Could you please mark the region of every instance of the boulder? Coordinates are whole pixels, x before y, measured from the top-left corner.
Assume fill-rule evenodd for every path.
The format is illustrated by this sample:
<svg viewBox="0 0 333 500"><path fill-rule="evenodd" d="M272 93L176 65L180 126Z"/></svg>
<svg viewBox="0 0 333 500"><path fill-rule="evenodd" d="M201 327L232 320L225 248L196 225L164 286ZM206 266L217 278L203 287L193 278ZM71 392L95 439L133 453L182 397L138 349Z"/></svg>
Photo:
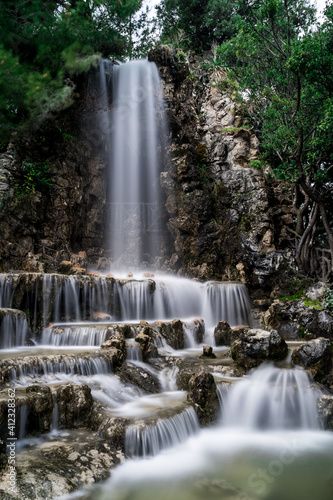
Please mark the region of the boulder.
<svg viewBox="0 0 333 500"><path fill-rule="evenodd" d="M213 359L217 357L216 356L213 352L213 347L208 345L204 345L203 348L203 354L199 357L202 358L209 358Z"/></svg>
<svg viewBox="0 0 333 500"><path fill-rule="evenodd" d="M156 321L152 326L156 328L160 334L172 348L177 349L184 349L184 338L183 323L179 319L175 319L171 322L166 322Z"/></svg>
<svg viewBox="0 0 333 500"><path fill-rule="evenodd" d="M151 358L157 357L158 355L157 347L153 343L156 333L152 327L146 326L136 335L135 340L139 345L142 355L142 361L147 362Z"/></svg>
<svg viewBox="0 0 333 500"><path fill-rule="evenodd" d="M322 395L318 400L317 404L319 416L325 429L333 431L333 395Z"/></svg>
<svg viewBox="0 0 333 500"><path fill-rule="evenodd" d="M86 385L78 385L71 383L58 386L56 390L56 399L58 406L58 426L62 429L74 429L82 427L90 427L90 418L93 405L93 398L91 394L91 389Z"/></svg>
<svg viewBox="0 0 333 500"><path fill-rule="evenodd" d="M159 382L155 379L154 379L151 373L140 366L137 366L129 362L123 364L121 368L117 373L120 378L122 382L133 384L147 393L156 393L160 392Z"/></svg>
<svg viewBox="0 0 333 500"><path fill-rule="evenodd" d="M77 266L83 268L87 268L88 262L87 255L85 251L81 251L77 254L72 254L70 258L72 265L73 266Z"/></svg>
<svg viewBox="0 0 333 500"><path fill-rule="evenodd" d="M94 321L101 322L107 322L111 320L111 315L107 314L108 313L99 312L95 312L94 311L93 316Z"/></svg>
<svg viewBox="0 0 333 500"><path fill-rule="evenodd" d="M224 321L220 321L214 330L214 336L216 345L219 346L230 345L231 343L231 329L230 325L226 322Z"/></svg>
<svg viewBox="0 0 333 500"><path fill-rule="evenodd" d="M308 299L316 301L320 301L323 299L326 289L327 291L327 286L324 282L319 282L314 285L310 287L307 289L305 294Z"/></svg>
<svg viewBox="0 0 333 500"><path fill-rule="evenodd" d="M206 426L214 423L219 413L219 403L216 390L216 386L213 375L210 373L204 372L193 376L189 382L189 390L187 398L190 403L192 403L197 414L201 425Z"/></svg>
<svg viewBox="0 0 333 500"><path fill-rule="evenodd" d="M113 331L112 335L101 345L101 349L117 349L118 356L117 358L117 362L115 366L119 366L126 360L127 354L126 344L125 339L123 333L122 333L118 331Z"/></svg>
<svg viewBox="0 0 333 500"><path fill-rule="evenodd" d="M300 365L311 372L316 381L322 381L332 368L332 351L330 339L320 338L312 340L294 350L292 356L293 363Z"/></svg>
<svg viewBox="0 0 333 500"><path fill-rule="evenodd" d="M285 358L288 352L288 348L286 343L277 332L276 330L268 331L257 329L243 328L238 338L231 343L231 350L232 358L235 360L237 367L247 371L260 365L263 361L270 360L281 360Z"/></svg>
<svg viewBox="0 0 333 500"><path fill-rule="evenodd" d="M286 340L295 340L303 338L317 338L323 336L333 340L333 317L325 311L320 308L312 306L308 308L302 300L297 300L293 301L287 300L281 301L276 299L264 315L264 325L268 328L275 328L281 336Z"/></svg>
<svg viewBox="0 0 333 500"><path fill-rule="evenodd" d="M53 399L50 387L44 386L31 386L26 389L27 399L27 403L29 414L27 430L29 432L45 432L49 431L52 423Z"/></svg>

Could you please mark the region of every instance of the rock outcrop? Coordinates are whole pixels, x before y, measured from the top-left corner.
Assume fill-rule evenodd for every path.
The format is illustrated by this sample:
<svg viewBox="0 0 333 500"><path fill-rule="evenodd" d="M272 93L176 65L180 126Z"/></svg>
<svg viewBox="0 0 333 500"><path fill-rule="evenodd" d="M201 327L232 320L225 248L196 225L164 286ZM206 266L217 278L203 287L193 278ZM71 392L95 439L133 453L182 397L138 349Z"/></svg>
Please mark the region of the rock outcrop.
<svg viewBox="0 0 333 500"><path fill-rule="evenodd" d="M285 340L298 340L303 338L308 340L319 337L323 337L333 339L333 317L325 311L320 308L306 305L303 300L297 300L293 301L289 300L275 300L266 312L264 316L264 325L268 328L275 328Z"/></svg>
<svg viewBox="0 0 333 500"><path fill-rule="evenodd" d="M201 425L206 426L215 422L219 411L219 405L214 378L211 373L204 372L193 376L189 382L189 389L187 400L193 404Z"/></svg>
<svg viewBox="0 0 333 500"><path fill-rule="evenodd" d="M321 337L310 341L294 350L292 356L293 363L300 365L311 372L311 373L316 381L323 382L326 376L331 372L333 365L332 366L333 353L330 340Z"/></svg>
<svg viewBox="0 0 333 500"><path fill-rule="evenodd" d="M220 321L214 330L214 334L215 342L217 346L228 345L232 344L231 343L231 328L229 324L224 321Z"/></svg>
<svg viewBox="0 0 333 500"><path fill-rule="evenodd" d="M155 62L159 68L165 93L172 136L171 153L173 162L170 171L161 173L161 181L166 197L166 208L168 212L168 226L172 237L166 252L173 252L167 265L171 270L205 279L210 278L235 279L250 283L252 287L271 286L277 277L276 270L291 261L291 253L286 250L290 244L287 229L293 223L290 191L268 177L263 169L258 169L259 141L228 89L226 79L216 83L210 75L202 70L196 56L187 60L167 47L159 47L150 52L149 59Z"/></svg>
<svg viewBox="0 0 333 500"><path fill-rule="evenodd" d="M259 366L263 361L272 360L281 360L285 358L288 352L288 348L286 343L275 330L268 331L244 328L240 330L238 339L232 341L231 348L232 357L238 367L246 371L252 368Z"/></svg>
<svg viewBox="0 0 333 500"><path fill-rule="evenodd" d="M322 395L318 400L317 404L319 416L323 424L324 428L333 431L333 396L331 395Z"/></svg>

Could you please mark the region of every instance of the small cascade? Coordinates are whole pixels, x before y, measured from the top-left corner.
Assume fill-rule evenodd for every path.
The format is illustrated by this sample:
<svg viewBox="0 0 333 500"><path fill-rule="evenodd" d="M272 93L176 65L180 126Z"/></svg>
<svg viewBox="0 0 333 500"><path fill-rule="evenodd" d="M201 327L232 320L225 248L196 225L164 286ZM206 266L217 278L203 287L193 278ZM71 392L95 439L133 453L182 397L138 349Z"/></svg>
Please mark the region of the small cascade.
<svg viewBox="0 0 333 500"><path fill-rule="evenodd" d="M127 361L137 361L141 362L142 360L142 352L139 347L138 343L133 339L128 339L126 343L127 351Z"/></svg>
<svg viewBox="0 0 333 500"><path fill-rule="evenodd" d="M118 320L138 320L142 319L149 320L156 319L161 320L179 318L204 317L208 328L215 327L219 321L227 321L232 327L243 324L252 325L251 303L245 285L238 283L209 283L204 284L183 278L175 278L168 276L161 280L147 280L143 281L129 280L119 280L114 287L115 310L119 310Z"/></svg>
<svg viewBox="0 0 333 500"><path fill-rule="evenodd" d="M201 283L185 278L167 276L157 279L120 279L116 280L100 276L73 276L31 273L26 275L22 273L11 276L2 274L0 284L0 301L9 307L13 301L21 310L29 310L30 318L30 326L34 332L41 324L45 329L51 323L90 321L95 321L105 316L105 322L113 321L170 320L177 318L184 320L191 318L204 318L207 329L213 329L219 321L227 321L233 326L244 324L252 325L251 306L245 285L238 283ZM22 299L22 286L29 286ZM188 346L192 343L189 332L187 334Z"/></svg>
<svg viewBox="0 0 333 500"><path fill-rule="evenodd" d="M193 323L183 323L184 339L185 348L194 348L197 346L196 337L196 325Z"/></svg>
<svg viewBox="0 0 333 500"><path fill-rule="evenodd" d="M216 383L216 390L219 402L221 413L223 415L227 401L228 393L230 389L230 384L223 382L218 382L220 383Z"/></svg>
<svg viewBox="0 0 333 500"><path fill-rule="evenodd" d="M56 434L58 433L59 415L59 409L57 401L56 403L55 401L52 412L51 431L52 434Z"/></svg>
<svg viewBox="0 0 333 500"><path fill-rule="evenodd" d="M113 371L111 363L100 357L90 358L56 356L50 360L46 359L33 358L34 363L23 362L18 367L11 369L10 382L20 382L20 384L25 385L29 384L31 380L38 378L39 380L43 377L47 379L54 376L69 375L90 376L98 374L109 374Z"/></svg>
<svg viewBox="0 0 333 500"><path fill-rule="evenodd" d="M130 280L132 281L120 282L115 283L114 290L115 309L119 311L120 315L118 319L121 320L153 319L156 312L154 305L154 295L151 281L142 281Z"/></svg>
<svg viewBox="0 0 333 500"><path fill-rule="evenodd" d="M179 368L175 366L171 368L167 367L160 371L158 377L162 392L163 391L176 391L177 389L177 376L179 372Z"/></svg>
<svg viewBox="0 0 333 500"><path fill-rule="evenodd" d="M25 438L26 434L27 423L29 410L28 411L28 407L25 403L24 405L18 406L17 410L18 412L18 418L19 428L18 437L18 441L22 441Z"/></svg>
<svg viewBox="0 0 333 500"><path fill-rule="evenodd" d="M0 274L0 308L11 308L12 304L13 288L13 281L12 277L6 274Z"/></svg>
<svg viewBox="0 0 333 500"><path fill-rule="evenodd" d="M50 328L44 329L41 338L41 344L45 345L60 346L100 346L106 340L107 328L97 328L94 326L82 326L82 327L73 325L73 327L57 326Z"/></svg>
<svg viewBox="0 0 333 500"><path fill-rule="evenodd" d="M79 276L81 277L46 274L43 277L43 324L45 328L51 321L58 323L62 321L79 321L84 320L93 321L95 312L108 312L110 309L110 300L112 296L112 281L102 277L95 277L92 279L89 277Z"/></svg>
<svg viewBox="0 0 333 500"><path fill-rule="evenodd" d="M11 309L0 309L0 349L9 349L14 347L23 346L27 338L28 330L28 324L26 316L22 311Z"/></svg>
<svg viewBox="0 0 333 500"><path fill-rule="evenodd" d="M170 418L158 420L155 425L148 425L143 428L140 426L131 426L126 430L125 443L125 454L129 457L145 457L157 455L161 450L172 447L184 441L199 430L199 422L196 414L193 408L189 408Z"/></svg>
<svg viewBox="0 0 333 500"><path fill-rule="evenodd" d="M270 364L264 364L256 370L247 378L234 385L227 395L226 402L224 406L223 425L227 427L239 427L251 429L318 429L319 425L316 404L316 400L318 395L312 386L306 372L302 368L288 369L282 369Z"/></svg>
<svg viewBox="0 0 333 500"><path fill-rule="evenodd" d="M206 284L204 305L205 317L208 326L213 327L220 321L225 321L233 327L240 325L247 325L252 326L253 322L251 311L251 303L246 286L238 283L226 283L212 282Z"/></svg>

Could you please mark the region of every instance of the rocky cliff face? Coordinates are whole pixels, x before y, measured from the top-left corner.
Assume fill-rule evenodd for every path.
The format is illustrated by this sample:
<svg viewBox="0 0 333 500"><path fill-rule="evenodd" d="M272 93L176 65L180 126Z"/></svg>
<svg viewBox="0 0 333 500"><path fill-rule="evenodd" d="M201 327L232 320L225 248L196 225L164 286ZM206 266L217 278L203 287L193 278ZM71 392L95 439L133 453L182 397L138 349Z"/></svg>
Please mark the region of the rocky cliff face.
<svg viewBox="0 0 333 500"><path fill-rule="evenodd" d="M291 192L288 187L278 183L270 177L268 172L254 168L259 152L259 140L243 116L240 105L214 81L214 75L203 72L197 60L186 61L168 48L160 47L150 53L150 59L158 65L163 82L167 105L172 138L171 151L173 161L170 171L162 173L162 183L167 197L166 206L169 216L168 227L172 235L173 252L168 264L173 271L207 279L240 279L255 287L273 286L275 272L284 264L288 266L291 260L291 253L286 250L289 244L287 228L292 222Z"/></svg>
<svg viewBox="0 0 333 500"><path fill-rule="evenodd" d="M172 160L170 170L160 175L166 199L166 232L163 251L163 266L166 270L203 279L241 280L257 290L274 288L277 271L289 266L291 259L287 229L292 222L290 189L269 177L269 173L254 168L259 153L259 142L233 96L215 83L216 75L205 73L195 57L188 62L167 48L161 47L151 52L150 57L158 65L163 83L170 125ZM41 272L57 270L60 262L69 259L70 253L85 249L90 264L95 264L105 253L103 242L105 227L103 212L106 198L106 175L102 147L103 131L96 128L96 88L87 82L78 87L79 97L75 105L41 130L33 133L3 155L0 161L0 191L1 205L0 270L18 269ZM15 180L20 179L22 162L28 160L34 162L49 162L52 187L42 193L37 189L28 196L22 196L15 191Z"/></svg>
<svg viewBox="0 0 333 500"><path fill-rule="evenodd" d="M79 89L81 97L73 107L42 128L19 140L0 157L0 270L20 269L39 272L56 270L59 262L68 259L70 254L77 249L87 248L88 257L92 260L97 260L102 253L103 227L103 201L105 197L104 163L98 149L91 140L92 136L91 125L85 118L91 110L88 84ZM25 162L49 165L49 175L52 187L41 189L35 179L30 182L29 188L22 192L17 186L27 182L21 165Z"/></svg>

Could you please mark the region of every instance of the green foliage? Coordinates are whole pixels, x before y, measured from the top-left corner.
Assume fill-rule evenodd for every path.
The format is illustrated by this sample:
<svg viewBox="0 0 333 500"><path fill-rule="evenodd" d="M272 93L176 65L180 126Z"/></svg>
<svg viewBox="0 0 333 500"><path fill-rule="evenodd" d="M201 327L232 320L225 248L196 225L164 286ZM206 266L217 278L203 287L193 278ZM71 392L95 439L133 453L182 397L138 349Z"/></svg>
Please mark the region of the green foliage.
<svg viewBox="0 0 333 500"><path fill-rule="evenodd" d="M240 95L247 104L254 129L261 141L261 161L269 164L278 179L296 183L298 219L297 231L301 237L306 228L315 227L316 235L312 237L312 244L329 247L333 256L333 233L328 221L332 217L333 145L333 50L333 8L331 4L327 4L324 21L321 25L315 24L315 9L305 0L241 0L243 7L242 19L238 23L238 33L216 49L216 61L222 69L228 70L228 79L237 81ZM309 272L310 240L310 236L299 240L295 259L299 267ZM311 210L315 205L318 209L316 225L311 222ZM300 214L306 198L310 199L308 211Z"/></svg>
<svg viewBox="0 0 333 500"><path fill-rule="evenodd" d="M331 289L326 289L324 296L323 307L327 312L332 313L333 313L333 290Z"/></svg>
<svg viewBox="0 0 333 500"><path fill-rule="evenodd" d="M191 49L202 51L210 49L213 43L221 43L235 34L236 30L236 22L240 18L239 9L239 3L235 0L209 0L206 2L199 0L162 0L157 7L159 22L161 27L162 33L161 39L162 43L170 43L186 50Z"/></svg>
<svg viewBox="0 0 333 500"><path fill-rule="evenodd" d="M33 197L36 191L45 192L49 190L52 186L53 180L51 176L49 163L47 161L34 163L30 161L24 161L21 166L21 178L18 180L11 177L11 185L14 189L15 193L18 197Z"/></svg>
<svg viewBox="0 0 333 500"><path fill-rule="evenodd" d="M324 162L332 159L333 143L331 132L332 122L333 59L331 47L332 41L332 18L328 18L322 27L313 31L314 19L314 11L305 0L293 0L287 3L280 0L257 0L251 2L244 0L245 9L243 19L238 23L239 33L217 49L217 59L221 67L229 68L229 79L236 79L241 91L248 93L248 99L254 106L256 116L260 124L261 141L263 149L262 159L270 161L278 178L296 181L300 175L310 175L318 185L323 185L331 178ZM304 144L301 154L302 171L295 155L301 138Z"/></svg>
<svg viewBox="0 0 333 500"><path fill-rule="evenodd" d="M249 163L249 167L258 170L264 169L267 165L264 161L260 160L251 160Z"/></svg>
<svg viewBox="0 0 333 500"><path fill-rule="evenodd" d="M97 62L98 55L122 58L129 54L131 45L126 27L130 24L128 20L141 6L141 0L113 0L109 1L93 0L89 1L79 0L55 1L43 2L39 0L0 0L0 129L0 142L5 144L14 130L20 131L22 126L27 127L37 126L46 118L70 105L73 101L75 82L69 80L86 71ZM132 28L131 37L135 33Z"/></svg>
<svg viewBox="0 0 333 500"><path fill-rule="evenodd" d="M307 338L305 337L310 336L313 334L305 328L306 327L300 326L299 329L299 333L301 338Z"/></svg>

